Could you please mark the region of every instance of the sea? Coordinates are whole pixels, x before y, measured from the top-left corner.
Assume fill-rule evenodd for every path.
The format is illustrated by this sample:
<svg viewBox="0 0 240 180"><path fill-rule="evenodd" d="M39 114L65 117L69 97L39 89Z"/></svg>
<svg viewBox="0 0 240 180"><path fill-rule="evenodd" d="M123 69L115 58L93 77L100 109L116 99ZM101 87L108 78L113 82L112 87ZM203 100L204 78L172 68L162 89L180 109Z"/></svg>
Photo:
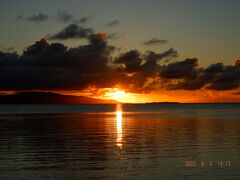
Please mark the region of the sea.
<svg viewBox="0 0 240 180"><path fill-rule="evenodd" d="M35 104L23 105L0 105L0 180L7 180L97 180L128 179L132 180L161 179L175 180L180 179L186 180L205 179L240 179L240 103L205 104L201 103L192 104L172 103L156 104L126 104L72 105L39 105Z"/></svg>

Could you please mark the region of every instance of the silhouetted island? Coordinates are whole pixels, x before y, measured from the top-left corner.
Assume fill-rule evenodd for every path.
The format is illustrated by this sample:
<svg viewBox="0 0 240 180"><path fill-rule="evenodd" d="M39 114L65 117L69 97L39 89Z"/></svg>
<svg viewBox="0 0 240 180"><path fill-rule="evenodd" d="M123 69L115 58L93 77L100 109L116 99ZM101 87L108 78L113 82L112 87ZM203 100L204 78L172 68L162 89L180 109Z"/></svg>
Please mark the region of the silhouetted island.
<svg viewBox="0 0 240 180"><path fill-rule="evenodd" d="M179 104L179 102L151 102L149 103L144 103L147 104Z"/></svg>
<svg viewBox="0 0 240 180"><path fill-rule="evenodd" d="M81 96L68 95L64 95L50 92L21 92L21 93L9 95L0 95L0 104L115 104L120 102L113 100L98 99Z"/></svg>

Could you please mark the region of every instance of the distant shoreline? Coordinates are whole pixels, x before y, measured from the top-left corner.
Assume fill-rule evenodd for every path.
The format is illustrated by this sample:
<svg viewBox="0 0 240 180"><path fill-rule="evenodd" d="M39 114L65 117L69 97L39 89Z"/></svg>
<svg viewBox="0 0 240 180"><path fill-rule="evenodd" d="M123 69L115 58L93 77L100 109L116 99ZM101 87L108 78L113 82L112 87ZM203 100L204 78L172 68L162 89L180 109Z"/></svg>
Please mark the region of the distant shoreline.
<svg viewBox="0 0 240 180"><path fill-rule="evenodd" d="M127 104L125 105L132 104L152 105L157 104L227 104L235 104L240 103L240 102L196 102L192 103L172 102L156 102L136 103L127 103L109 99L99 99L82 96L67 95L57 94L59 93L45 92L20 92L22 93L7 95L0 95L0 104L57 104L87 104Z"/></svg>

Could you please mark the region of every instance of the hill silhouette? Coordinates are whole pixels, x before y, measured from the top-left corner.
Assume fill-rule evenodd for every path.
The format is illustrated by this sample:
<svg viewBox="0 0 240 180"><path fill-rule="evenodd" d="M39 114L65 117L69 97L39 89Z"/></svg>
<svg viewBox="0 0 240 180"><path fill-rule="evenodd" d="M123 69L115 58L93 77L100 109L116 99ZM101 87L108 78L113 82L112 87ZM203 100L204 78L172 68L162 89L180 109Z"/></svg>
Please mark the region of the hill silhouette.
<svg viewBox="0 0 240 180"><path fill-rule="evenodd" d="M0 95L0 104L115 104L120 102L113 100L108 100L92 98L87 97L83 96L65 95L49 92L21 92L21 93L9 95Z"/></svg>

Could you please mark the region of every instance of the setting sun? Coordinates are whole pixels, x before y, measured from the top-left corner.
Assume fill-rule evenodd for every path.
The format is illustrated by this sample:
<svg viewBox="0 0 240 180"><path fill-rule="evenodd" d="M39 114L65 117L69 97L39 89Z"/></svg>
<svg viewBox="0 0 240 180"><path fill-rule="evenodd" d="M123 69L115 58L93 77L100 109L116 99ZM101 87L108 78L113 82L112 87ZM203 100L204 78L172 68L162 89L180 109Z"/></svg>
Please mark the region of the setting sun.
<svg viewBox="0 0 240 180"><path fill-rule="evenodd" d="M129 97L129 93L125 93L125 91L121 90L117 89L119 88L116 88L112 89L112 91L105 93L105 97L106 96L110 98L121 102L125 102L127 97L128 99Z"/></svg>
<svg viewBox="0 0 240 180"><path fill-rule="evenodd" d="M117 91L109 94L111 95L109 96L112 96L112 99L118 99L124 97L128 96L127 95L124 91Z"/></svg>

